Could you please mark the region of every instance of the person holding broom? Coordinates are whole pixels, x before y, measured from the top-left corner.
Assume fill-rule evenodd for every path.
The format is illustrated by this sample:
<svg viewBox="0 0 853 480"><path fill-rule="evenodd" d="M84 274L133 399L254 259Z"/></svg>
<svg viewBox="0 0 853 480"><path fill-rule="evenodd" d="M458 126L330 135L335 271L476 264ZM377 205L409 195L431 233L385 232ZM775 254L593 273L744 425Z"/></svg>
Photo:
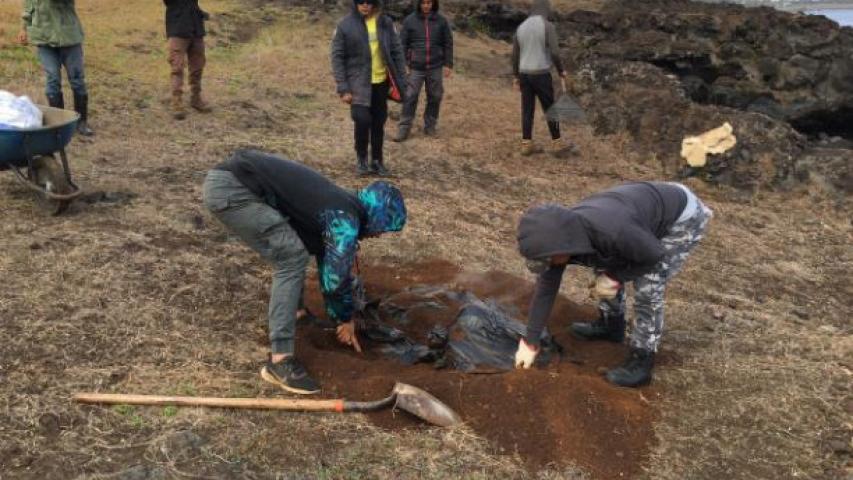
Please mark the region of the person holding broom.
<svg viewBox="0 0 853 480"><path fill-rule="evenodd" d="M559 55L559 46L555 26L548 20L551 10L550 0L534 0L528 17L517 29L513 39L512 64L514 79L514 87L521 92L522 120L522 131L521 154L527 156L540 151L532 141L535 107L537 97L544 112L554 104L554 91L550 70L554 67L565 81L567 74ZM548 126L552 140L551 152L556 156L563 156L574 151L575 146L562 140L559 121L549 121Z"/></svg>

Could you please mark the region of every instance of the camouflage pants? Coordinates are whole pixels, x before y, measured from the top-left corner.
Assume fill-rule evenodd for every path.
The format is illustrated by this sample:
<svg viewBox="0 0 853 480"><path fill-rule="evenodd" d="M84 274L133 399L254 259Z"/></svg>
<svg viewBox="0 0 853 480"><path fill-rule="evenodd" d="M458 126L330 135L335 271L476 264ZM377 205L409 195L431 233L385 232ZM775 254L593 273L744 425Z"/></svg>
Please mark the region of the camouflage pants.
<svg viewBox="0 0 853 480"><path fill-rule="evenodd" d="M657 263L652 271L634 280L635 300L634 304L635 316L633 329L630 338L630 346L655 352L660 344L664 323L664 298L666 285L681 269L690 252L704 236L707 225L714 214L700 200L695 214L671 227L670 231L661 240L665 253L663 259ZM614 300L604 300L599 303L599 310L603 316L616 316L625 314L625 291L623 286Z"/></svg>

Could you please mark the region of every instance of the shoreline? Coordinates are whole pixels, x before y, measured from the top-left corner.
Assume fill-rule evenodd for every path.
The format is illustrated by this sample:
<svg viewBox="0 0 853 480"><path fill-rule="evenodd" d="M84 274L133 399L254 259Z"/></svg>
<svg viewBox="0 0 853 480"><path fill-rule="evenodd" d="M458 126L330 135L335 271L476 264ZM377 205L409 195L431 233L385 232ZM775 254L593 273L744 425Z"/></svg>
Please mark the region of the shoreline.
<svg viewBox="0 0 853 480"><path fill-rule="evenodd" d="M799 12L823 10L853 10L853 3L819 3L804 3L791 5L787 5L782 7L777 7L779 10L791 12Z"/></svg>

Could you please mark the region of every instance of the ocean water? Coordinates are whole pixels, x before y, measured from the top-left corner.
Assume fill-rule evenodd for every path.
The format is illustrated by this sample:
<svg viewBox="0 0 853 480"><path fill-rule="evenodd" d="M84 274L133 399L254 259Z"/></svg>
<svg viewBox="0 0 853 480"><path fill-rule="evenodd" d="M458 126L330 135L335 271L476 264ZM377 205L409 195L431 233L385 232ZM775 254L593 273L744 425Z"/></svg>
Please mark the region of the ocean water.
<svg viewBox="0 0 853 480"><path fill-rule="evenodd" d="M809 10L805 13L823 15L843 26L853 26L853 9L827 9L823 10Z"/></svg>

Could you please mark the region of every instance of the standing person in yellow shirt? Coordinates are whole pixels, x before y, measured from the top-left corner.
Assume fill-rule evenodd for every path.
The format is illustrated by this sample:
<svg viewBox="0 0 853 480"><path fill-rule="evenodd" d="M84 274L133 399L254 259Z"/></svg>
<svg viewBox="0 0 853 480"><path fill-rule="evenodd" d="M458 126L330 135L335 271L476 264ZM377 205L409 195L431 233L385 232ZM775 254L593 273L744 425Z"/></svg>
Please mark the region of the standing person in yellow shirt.
<svg viewBox="0 0 853 480"><path fill-rule="evenodd" d="M381 13L381 0L353 0L353 11L339 22L335 31L331 47L331 61L338 93L342 101L350 106L354 126L355 148L357 159L357 174L362 175L375 174L386 176L390 174L383 157L384 127L387 117L387 101L390 90L397 90L400 98L405 98L405 67L402 47L391 18ZM370 162L368 163L368 145L370 149Z"/></svg>

